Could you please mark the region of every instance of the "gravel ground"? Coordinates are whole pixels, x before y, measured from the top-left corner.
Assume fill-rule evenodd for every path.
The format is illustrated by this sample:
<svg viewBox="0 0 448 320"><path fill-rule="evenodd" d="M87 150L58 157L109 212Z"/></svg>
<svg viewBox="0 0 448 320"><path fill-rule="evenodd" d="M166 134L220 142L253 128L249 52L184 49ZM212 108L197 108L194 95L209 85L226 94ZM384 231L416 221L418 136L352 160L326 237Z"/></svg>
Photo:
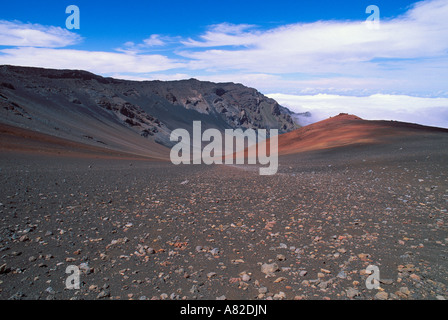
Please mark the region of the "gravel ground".
<svg viewBox="0 0 448 320"><path fill-rule="evenodd" d="M448 261L447 205L448 199L448 141L446 134L398 141L382 146L361 146L281 157L278 174L271 176L259 176L257 168L246 166L175 166L170 163L121 160L55 158L4 153L0 158L0 299L184 299L188 300L223 299L259 300L268 299L448 299ZM72 264L80 269L81 289L67 289L65 285L68 274L65 269ZM371 290L366 287L368 265L378 266L380 273L380 288Z"/></svg>

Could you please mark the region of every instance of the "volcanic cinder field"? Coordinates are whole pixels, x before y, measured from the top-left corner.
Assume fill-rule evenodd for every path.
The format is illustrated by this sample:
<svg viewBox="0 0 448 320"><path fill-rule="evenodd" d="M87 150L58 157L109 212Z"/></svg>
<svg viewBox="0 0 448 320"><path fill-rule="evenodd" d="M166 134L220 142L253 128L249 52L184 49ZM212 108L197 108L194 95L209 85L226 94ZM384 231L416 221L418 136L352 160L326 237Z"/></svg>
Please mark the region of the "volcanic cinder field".
<svg viewBox="0 0 448 320"><path fill-rule="evenodd" d="M448 243L447 220L448 182L448 130L384 121L366 121L350 115L341 115L279 136L279 172L271 176L260 176L255 165L173 165L162 146L154 144L154 157L111 151L8 125L2 125L0 132L0 299L204 299L252 300L275 299L448 299ZM66 268L73 265L80 269L80 289L66 289ZM367 289L368 265L377 266L380 272L380 288Z"/></svg>

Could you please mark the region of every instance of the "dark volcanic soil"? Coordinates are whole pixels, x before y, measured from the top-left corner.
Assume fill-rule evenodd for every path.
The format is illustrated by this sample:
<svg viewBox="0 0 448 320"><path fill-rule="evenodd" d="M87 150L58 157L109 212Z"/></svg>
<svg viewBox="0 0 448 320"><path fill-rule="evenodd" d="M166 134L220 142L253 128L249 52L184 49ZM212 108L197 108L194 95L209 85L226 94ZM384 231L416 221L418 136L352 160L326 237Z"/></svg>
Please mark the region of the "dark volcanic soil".
<svg viewBox="0 0 448 320"><path fill-rule="evenodd" d="M281 157L278 174L271 176L261 176L251 167L215 166L175 166L169 163L123 160L75 159L3 153L0 158L0 299L296 299L448 299L448 243L447 220L448 182L448 139L446 134L435 134L379 146L356 146ZM66 269L70 264L81 268L81 287L78 291L65 289ZM380 289L366 289L367 265L379 266L381 281ZM264 274L267 264L271 264L272 274Z"/></svg>

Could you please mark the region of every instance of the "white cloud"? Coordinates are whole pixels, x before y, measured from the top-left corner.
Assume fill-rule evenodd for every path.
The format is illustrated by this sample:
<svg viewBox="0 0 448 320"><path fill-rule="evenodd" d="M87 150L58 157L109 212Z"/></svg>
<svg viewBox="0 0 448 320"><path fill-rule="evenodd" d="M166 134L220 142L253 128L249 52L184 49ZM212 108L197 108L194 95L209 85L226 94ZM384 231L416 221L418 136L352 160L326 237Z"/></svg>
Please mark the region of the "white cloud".
<svg viewBox="0 0 448 320"><path fill-rule="evenodd" d="M144 40L143 41L145 45L150 47L155 46L161 46L165 45L165 42L162 40L160 35L154 34L148 38Z"/></svg>
<svg viewBox="0 0 448 320"><path fill-rule="evenodd" d="M138 81L151 81L155 80L166 81L171 81L189 79L193 77L189 75L182 73L168 74L152 73L147 75L139 74L121 74L115 73L117 74L111 74L110 77L117 79L127 80Z"/></svg>
<svg viewBox="0 0 448 320"><path fill-rule="evenodd" d="M10 22L0 20L0 46L6 46L11 48L0 49L0 64L4 64L63 69L81 69L104 75L119 73L147 73L164 71L172 69L185 67L185 63L159 54L143 54L141 49L156 46L162 46L168 38L157 35L152 35L140 44L136 45L131 42L124 43L126 48L115 52L68 49L64 47L79 43L82 38L78 35L62 28L35 24L26 24L16 21Z"/></svg>
<svg viewBox="0 0 448 320"><path fill-rule="evenodd" d="M335 73L361 75L382 73L374 59L412 59L445 56L448 49L448 43L445 39L448 32L448 2L439 0L418 5L403 16L382 22L379 30L369 30L363 21L320 21L312 23L300 23L283 26L262 32L250 29L245 25L239 29L234 26L237 31L229 32L227 28L213 28L200 37L200 41L189 40L186 45L213 49L198 51L184 51L179 54L192 60L191 65L192 69L243 70L250 72L279 73L304 72L309 73ZM238 49L216 48L222 46L244 46Z"/></svg>
<svg viewBox="0 0 448 320"><path fill-rule="evenodd" d="M184 64L161 55L151 55L124 53L62 49L41 48L27 47L7 49L0 50L0 63L15 65L62 69L80 69L104 75L115 73L124 73L128 72L139 73L146 73L163 71L176 68L182 68Z"/></svg>
<svg viewBox="0 0 448 320"><path fill-rule="evenodd" d="M399 95L378 94L367 96L348 96L324 94L310 95L302 95L268 94L268 96L274 99L282 105L297 113L309 111L313 116L313 121L319 121L341 113L345 113L354 114L362 118L369 120L392 120L423 124L424 125L448 128L448 98L428 98Z"/></svg>
<svg viewBox="0 0 448 320"><path fill-rule="evenodd" d="M208 31L204 34L200 36L202 41L197 41L190 38L186 41L181 41L181 43L188 47L209 47L232 46L247 46L251 45L256 44L255 38L252 35L260 33L256 31L248 32L246 31L255 27L255 25L243 24L238 25L227 23L219 24L210 26Z"/></svg>
<svg viewBox="0 0 448 320"><path fill-rule="evenodd" d="M233 73L229 74L205 75L194 76L199 80L215 82L227 82L240 83L252 87L256 88L260 90L268 83L272 83L275 81L280 81L280 77L276 75L257 73Z"/></svg>
<svg viewBox="0 0 448 320"><path fill-rule="evenodd" d="M0 46L36 47L48 47L52 48L63 47L79 43L82 38L77 34L61 28L52 26L44 26L37 24L26 24L16 21L11 22L9 21L0 20Z"/></svg>
<svg viewBox="0 0 448 320"><path fill-rule="evenodd" d="M287 90L295 88L299 91L311 88L317 83L320 89L327 91L336 88L359 91L362 82L369 86L363 88L376 92L394 92L418 94L444 90L448 68L448 43L446 39L448 32L448 2L444 0L418 2L404 15L388 20L382 19L380 30L370 30L363 21L324 21L290 24L268 30L258 30L255 26L222 24L213 26L196 40L191 39L183 42L185 48L176 53L189 60L189 68L195 72L251 74L259 73L264 74L279 75ZM324 82L335 83L331 87ZM346 80L340 83L339 79Z"/></svg>
<svg viewBox="0 0 448 320"><path fill-rule="evenodd" d="M169 45L174 44L178 44L180 38L178 37L165 36L157 34L153 34L145 39L140 43L135 43L131 41L125 42L122 47L116 49L116 51L126 53L136 54L148 52L154 52L155 49L160 50Z"/></svg>

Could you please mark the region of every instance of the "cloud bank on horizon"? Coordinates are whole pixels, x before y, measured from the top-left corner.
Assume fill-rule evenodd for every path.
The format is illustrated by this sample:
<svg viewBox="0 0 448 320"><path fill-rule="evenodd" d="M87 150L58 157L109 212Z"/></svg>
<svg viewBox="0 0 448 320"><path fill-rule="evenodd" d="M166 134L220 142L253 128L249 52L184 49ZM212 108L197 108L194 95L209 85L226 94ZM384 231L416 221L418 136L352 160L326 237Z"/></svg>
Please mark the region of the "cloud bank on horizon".
<svg viewBox="0 0 448 320"><path fill-rule="evenodd" d="M417 97L402 95L376 94L362 97L354 96L347 96L327 94L307 95L268 94L268 97L272 98L292 111L298 113L308 110L312 115L310 119L300 119L304 125L323 120L341 113L345 113L354 114L364 119L371 120L393 120L420 124L439 127L447 127L448 111L448 98L435 98Z"/></svg>
<svg viewBox="0 0 448 320"><path fill-rule="evenodd" d="M290 23L272 27L262 27L255 24L224 22L208 26L202 33L187 36L183 34L176 35L150 34L139 41L126 41L119 46L97 50L86 48L84 44L88 39L88 34L70 31L64 28L36 23L25 23L15 20L0 20L0 64L6 64L64 69L82 69L106 76L137 80L175 80L189 78L222 82L238 82L256 88L296 112L311 111L317 119L345 112L353 113L367 119L390 119L444 127L448 127L448 0L427 0L414 3L403 13L394 17L381 19L379 30L367 28L365 20L350 20L340 19Z"/></svg>

